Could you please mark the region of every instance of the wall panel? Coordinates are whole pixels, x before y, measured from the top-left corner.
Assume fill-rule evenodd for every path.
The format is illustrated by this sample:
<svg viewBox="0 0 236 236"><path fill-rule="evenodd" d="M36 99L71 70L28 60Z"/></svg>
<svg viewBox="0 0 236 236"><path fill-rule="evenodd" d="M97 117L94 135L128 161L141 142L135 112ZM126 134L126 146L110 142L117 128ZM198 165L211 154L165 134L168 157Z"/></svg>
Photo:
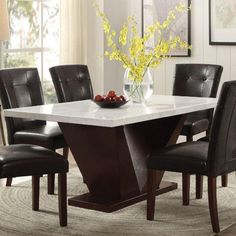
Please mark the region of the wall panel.
<svg viewBox="0 0 236 236"><path fill-rule="evenodd" d="M183 58L172 58L165 61L157 69L153 70L154 80L154 91L158 94L171 94L172 92L175 64L180 63L200 63L219 64L223 66L224 68L221 85L224 81L236 79L236 46L214 46L209 44L208 4L208 0L192 0L191 24L192 46L192 56ZM123 0L118 0L108 3L112 1L104 1L104 9L106 9L112 19L110 20L116 27L120 26L127 15L134 15L137 19L137 21L141 30L141 0L131 0L127 1ZM104 66L104 70L105 72L103 78L104 88L113 88L121 92L122 88L122 77L124 70L119 63L114 63L109 61L105 61ZM94 84L95 86L100 85L100 89L102 88L101 81ZM110 79L112 75L120 77L115 79ZM89 39L93 42L96 37L96 35ZM90 50L90 53L97 53L91 50ZM91 22L89 26L93 27ZM96 32L101 33L98 29ZM94 12L90 12L90 14L94 14ZM99 27L97 23L95 27ZM97 78L101 79L101 75ZM118 6L120 3L120 9ZM119 15L116 15L118 11ZM92 32L91 28L89 32ZM101 38L101 36L97 38Z"/></svg>

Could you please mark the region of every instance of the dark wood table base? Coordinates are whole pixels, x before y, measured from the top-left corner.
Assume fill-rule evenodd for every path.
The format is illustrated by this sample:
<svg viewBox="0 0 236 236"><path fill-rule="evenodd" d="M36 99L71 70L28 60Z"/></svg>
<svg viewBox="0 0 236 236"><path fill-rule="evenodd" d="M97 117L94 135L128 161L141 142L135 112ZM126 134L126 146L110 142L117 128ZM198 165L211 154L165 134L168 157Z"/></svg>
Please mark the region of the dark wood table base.
<svg viewBox="0 0 236 236"><path fill-rule="evenodd" d="M148 193L142 193L139 195L122 200L118 201L108 202L104 202L103 200L99 199L95 199L91 196L90 192L82 195L71 198L68 200L68 204L72 206L84 208L109 213L116 211L139 202L146 200L147 194ZM177 183L172 182L162 181L159 188L156 191L156 195L160 195L173 190L177 189Z"/></svg>
<svg viewBox="0 0 236 236"><path fill-rule="evenodd" d="M149 154L152 150L176 143L179 134L183 124L184 120L182 116L169 117L122 126L112 128L91 126L75 124L59 123L60 127L73 155L83 177L84 183L88 186L89 193L69 199L69 204L75 206L106 212L111 212L136 203L146 199L147 168L146 163ZM161 183L164 172L160 170L157 174L157 194L161 194L173 190L177 188L177 184L165 182Z"/></svg>

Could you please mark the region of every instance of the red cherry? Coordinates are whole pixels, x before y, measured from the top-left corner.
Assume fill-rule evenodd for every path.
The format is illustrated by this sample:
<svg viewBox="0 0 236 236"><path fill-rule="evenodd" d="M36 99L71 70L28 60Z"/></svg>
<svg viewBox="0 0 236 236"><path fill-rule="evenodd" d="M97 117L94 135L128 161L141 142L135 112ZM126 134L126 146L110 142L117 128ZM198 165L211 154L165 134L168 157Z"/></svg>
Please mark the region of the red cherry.
<svg viewBox="0 0 236 236"><path fill-rule="evenodd" d="M112 102L116 101L117 96L113 96L115 97L111 97L111 101L114 101Z"/></svg>
<svg viewBox="0 0 236 236"><path fill-rule="evenodd" d="M97 102L100 102L104 100L102 96L100 95L96 95L94 100Z"/></svg>
<svg viewBox="0 0 236 236"><path fill-rule="evenodd" d="M111 97L115 97L116 95L115 91L111 90L110 90L107 95L107 96Z"/></svg>
<svg viewBox="0 0 236 236"><path fill-rule="evenodd" d="M126 101L125 97L122 95L121 94L120 98L122 101Z"/></svg>
<svg viewBox="0 0 236 236"><path fill-rule="evenodd" d="M106 96L108 97L105 98L105 101L110 102L111 102L111 97Z"/></svg>
<svg viewBox="0 0 236 236"><path fill-rule="evenodd" d="M122 102L123 101L120 97L116 97L116 102Z"/></svg>

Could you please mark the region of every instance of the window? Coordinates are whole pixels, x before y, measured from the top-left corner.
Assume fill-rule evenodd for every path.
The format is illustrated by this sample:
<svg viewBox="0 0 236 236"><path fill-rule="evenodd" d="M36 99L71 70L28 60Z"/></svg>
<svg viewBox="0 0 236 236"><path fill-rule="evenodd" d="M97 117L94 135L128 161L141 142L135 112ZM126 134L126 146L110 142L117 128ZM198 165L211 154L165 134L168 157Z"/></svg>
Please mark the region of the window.
<svg viewBox="0 0 236 236"><path fill-rule="evenodd" d="M44 91L45 99L45 103L54 103L57 101L48 68L55 65L59 64L59 12L60 0L8 0L8 5L10 22L11 40L4 44L3 65L4 68L21 67L37 67L38 69Z"/></svg>

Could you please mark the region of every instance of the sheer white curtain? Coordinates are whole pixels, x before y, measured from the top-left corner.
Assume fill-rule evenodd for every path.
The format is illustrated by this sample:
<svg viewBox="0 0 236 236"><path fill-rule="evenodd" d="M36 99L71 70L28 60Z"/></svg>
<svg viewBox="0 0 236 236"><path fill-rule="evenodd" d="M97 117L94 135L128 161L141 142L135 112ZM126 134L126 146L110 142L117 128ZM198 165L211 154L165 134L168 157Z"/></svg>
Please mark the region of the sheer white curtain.
<svg viewBox="0 0 236 236"><path fill-rule="evenodd" d="M61 0L61 5L60 9L61 13L60 26L60 64L87 64L87 0Z"/></svg>

